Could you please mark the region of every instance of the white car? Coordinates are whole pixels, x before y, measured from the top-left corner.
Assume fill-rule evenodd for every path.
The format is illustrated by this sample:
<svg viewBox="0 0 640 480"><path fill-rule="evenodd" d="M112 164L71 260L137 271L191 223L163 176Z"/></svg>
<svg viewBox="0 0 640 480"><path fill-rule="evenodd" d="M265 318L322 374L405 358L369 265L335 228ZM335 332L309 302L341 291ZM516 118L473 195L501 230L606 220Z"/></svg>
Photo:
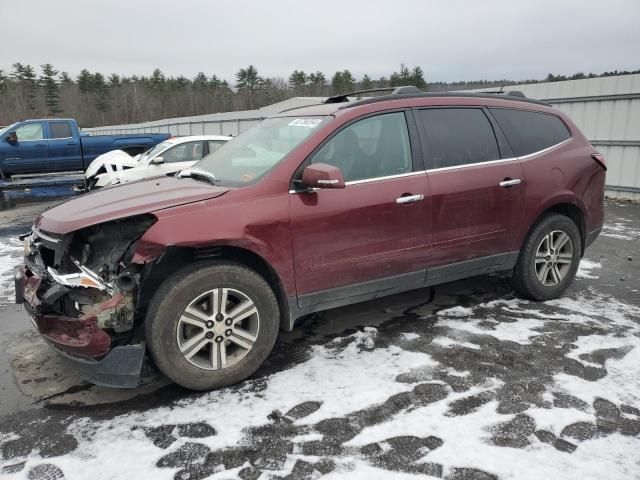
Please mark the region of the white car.
<svg viewBox="0 0 640 480"><path fill-rule="evenodd" d="M90 190L161 175L172 175L194 165L205 156L215 151L232 138L227 136L203 135L171 138L134 157L129 156L126 152L119 150L109 152L98 157L90 164L85 173L85 189Z"/></svg>

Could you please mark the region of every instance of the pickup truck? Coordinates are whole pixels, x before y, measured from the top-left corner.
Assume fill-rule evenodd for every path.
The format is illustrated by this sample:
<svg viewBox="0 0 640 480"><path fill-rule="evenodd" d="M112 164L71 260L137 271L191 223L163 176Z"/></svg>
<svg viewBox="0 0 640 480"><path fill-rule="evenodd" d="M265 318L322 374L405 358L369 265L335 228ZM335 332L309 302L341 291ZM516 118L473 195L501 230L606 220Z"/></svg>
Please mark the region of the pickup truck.
<svg viewBox="0 0 640 480"><path fill-rule="evenodd" d="M75 119L31 119L15 123L0 130L0 179L20 174L45 173L67 171L84 171L97 156L112 150L121 150L131 155L139 154L169 138L170 134L114 135L91 136L80 132Z"/></svg>

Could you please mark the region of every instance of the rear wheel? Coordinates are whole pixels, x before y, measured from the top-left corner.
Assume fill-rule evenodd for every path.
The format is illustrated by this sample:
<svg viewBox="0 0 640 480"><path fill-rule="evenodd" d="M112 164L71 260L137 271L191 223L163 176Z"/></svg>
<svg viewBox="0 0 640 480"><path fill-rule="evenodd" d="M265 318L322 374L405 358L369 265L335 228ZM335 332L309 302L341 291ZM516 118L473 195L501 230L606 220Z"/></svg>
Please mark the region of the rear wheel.
<svg viewBox="0 0 640 480"><path fill-rule="evenodd" d="M573 281L579 265L582 247L580 234L574 222L566 216L558 214L547 214L539 219L532 229L525 241L516 265L511 282L515 291L523 297L535 300L546 300L558 297L564 292Z"/></svg>
<svg viewBox="0 0 640 480"><path fill-rule="evenodd" d="M160 370L175 383L190 389L205 390L217 388L239 382L255 372L271 352L277 336L279 325L279 310L276 298L266 281L255 272L241 265L223 262L206 262L192 265L170 277L158 290L149 307L145 321L146 337L151 354Z"/></svg>

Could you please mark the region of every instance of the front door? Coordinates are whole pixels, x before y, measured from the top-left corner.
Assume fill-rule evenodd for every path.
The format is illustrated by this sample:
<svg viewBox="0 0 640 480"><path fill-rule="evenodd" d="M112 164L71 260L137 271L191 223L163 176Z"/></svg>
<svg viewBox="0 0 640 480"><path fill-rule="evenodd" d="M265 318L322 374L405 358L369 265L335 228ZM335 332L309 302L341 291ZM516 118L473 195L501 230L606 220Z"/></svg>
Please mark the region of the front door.
<svg viewBox="0 0 640 480"><path fill-rule="evenodd" d="M290 207L293 256L299 307L325 303L409 284L419 285L425 281L425 265L415 261L416 255L424 246L428 215L429 185L422 166L414 166L411 144L404 112L395 112L365 118L349 125L336 134L311 156L310 162L328 163L339 167L345 177L346 189L321 189L311 192L291 192Z"/></svg>
<svg viewBox="0 0 640 480"><path fill-rule="evenodd" d="M18 140L15 144L6 144L11 147L7 149L4 163L5 167L5 171L11 174L18 174L40 172L45 172L49 170L48 159L48 146L44 134L44 123L37 121L21 123L15 130Z"/></svg>
<svg viewBox="0 0 640 480"><path fill-rule="evenodd" d="M425 108L416 112L419 121L426 167L431 189L431 229L429 233L430 253L430 278L438 277L438 271L444 275L461 273L465 270L481 270L508 261L507 256L512 248L510 229L522 211L525 185L522 166L518 158L513 158L501 132L496 130L490 119L482 108Z"/></svg>

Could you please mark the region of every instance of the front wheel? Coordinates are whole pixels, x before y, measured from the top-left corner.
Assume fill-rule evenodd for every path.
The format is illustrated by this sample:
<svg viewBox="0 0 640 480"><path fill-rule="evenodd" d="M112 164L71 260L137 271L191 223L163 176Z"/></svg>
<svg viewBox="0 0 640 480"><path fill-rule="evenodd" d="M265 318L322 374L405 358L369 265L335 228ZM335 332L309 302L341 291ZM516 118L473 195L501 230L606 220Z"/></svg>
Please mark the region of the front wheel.
<svg viewBox="0 0 640 480"><path fill-rule="evenodd" d="M254 373L269 355L275 343L279 326L279 307L273 291L261 276L248 268L238 264L222 262L206 262L195 264L178 272L163 283L156 293L149 307L145 321L146 337L151 354L156 364L163 373L177 384L193 390L209 390L239 382Z"/></svg>
<svg viewBox="0 0 640 480"><path fill-rule="evenodd" d="M511 279L512 286L517 293L526 298L534 300L547 300L558 297L567 289L574 279L580 262L582 245L578 229L574 222L566 216L558 214L547 214L538 220L527 237L522 248Z"/></svg>

